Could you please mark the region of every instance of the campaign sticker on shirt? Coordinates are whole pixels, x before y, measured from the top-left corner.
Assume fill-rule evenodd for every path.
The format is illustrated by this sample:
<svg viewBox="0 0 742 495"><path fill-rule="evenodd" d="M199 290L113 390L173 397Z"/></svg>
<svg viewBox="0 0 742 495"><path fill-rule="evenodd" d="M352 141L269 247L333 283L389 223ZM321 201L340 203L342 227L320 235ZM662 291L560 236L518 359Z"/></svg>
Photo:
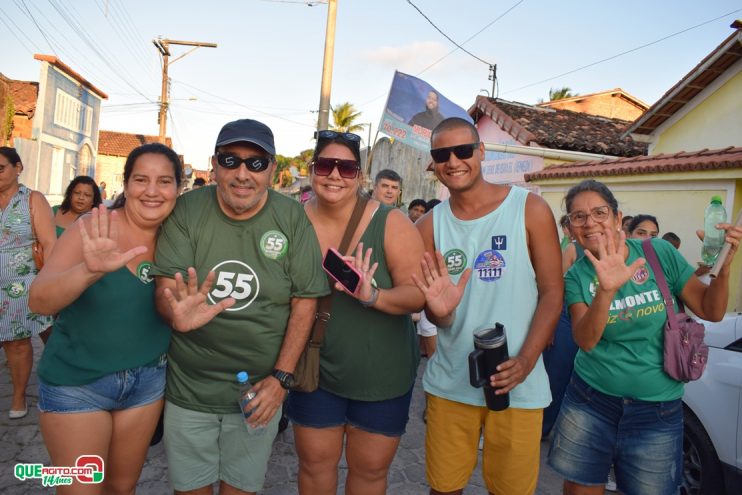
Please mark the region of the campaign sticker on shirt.
<svg viewBox="0 0 742 495"><path fill-rule="evenodd" d="M649 273L646 266L642 266L632 275L631 280L635 283L641 285L647 281L649 277Z"/></svg>
<svg viewBox="0 0 742 495"><path fill-rule="evenodd" d="M481 281L488 282L492 282L498 280L502 275L505 269L506 265L504 258L499 252L492 250L486 250L478 255L474 263L474 271L476 275Z"/></svg>
<svg viewBox="0 0 742 495"><path fill-rule="evenodd" d="M234 305L225 311L239 311L249 306L255 299L259 292L260 286L258 277L254 270L244 262L236 260L227 260L217 264L213 269L216 275L216 280L211 290L208 294L208 298L211 303L215 304L228 297L234 298L236 301Z"/></svg>
<svg viewBox="0 0 742 495"><path fill-rule="evenodd" d="M595 297L597 290L599 286L599 281L596 274L590 283L588 289L590 293L593 297Z"/></svg>
<svg viewBox="0 0 742 495"><path fill-rule="evenodd" d="M458 249L451 249L445 253L443 257L446 263L447 269L449 275L457 275L463 272L467 266L467 256L462 250Z"/></svg>
<svg viewBox="0 0 742 495"><path fill-rule="evenodd" d="M267 257L274 260L279 259L286 255L288 248L288 239L282 232L274 230L265 232L260 240L260 248L263 254Z"/></svg>
<svg viewBox="0 0 742 495"><path fill-rule="evenodd" d="M152 268L152 263L148 261L144 261L138 265L136 272L137 276L142 283L146 284L150 283L154 279L150 276L150 272Z"/></svg>
<svg viewBox="0 0 742 495"><path fill-rule="evenodd" d="M492 249L498 251L502 251L507 249L507 235L496 235L491 238L492 245Z"/></svg>
<svg viewBox="0 0 742 495"><path fill-rule="evenodd" d="M2 291L6 293L8 297L15 299L22 297L26 294L26 289L25 282L22 281L18 282L13 282L6 286L2 288Z"/></svg>

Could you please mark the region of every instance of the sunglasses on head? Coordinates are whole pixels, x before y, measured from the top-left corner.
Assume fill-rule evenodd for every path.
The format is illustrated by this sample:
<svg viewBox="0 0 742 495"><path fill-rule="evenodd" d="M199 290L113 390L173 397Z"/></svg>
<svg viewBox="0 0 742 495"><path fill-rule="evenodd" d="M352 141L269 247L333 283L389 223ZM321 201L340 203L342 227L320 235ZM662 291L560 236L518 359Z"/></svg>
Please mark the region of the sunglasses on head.
<svg viewBox="0 0 742 495"><path fill-rule="evenodd" d="M431 149L430 152L435 163L444 163L449 160L451 152L459 159L468 159L473 156L474 150L478 148L480 144L479 142L442 148Z"/></svg>
<svg viewBox="0 0 742 495"><path fill-rule="evenodd" d="M322 130L317 133L317 139L331 139L340 138L346 141L354 143L360 143L361 139L357 134L345 132L339 132L331 130Z"/></svg>
<svg viewBox="0 0 742 495"><path fill-rule="evenodd" d="M217 152L216 157L217 163L221 166L228 169L237 169L240 165L244 163L248 170L254 172L263 172L269 168L271 161L270 157L249 157L243 159L233 154Z"/></svg>
<svg viewBox="0 0 742 495"><path fill-rule="evenodd" d="M342 178L349 179L354 179L359 175L360 167L356 160L348 160L324 157L318 157L312 164L315 175L320 176L329 176L332 172L334 168L337 168L338 172Z"/></svg>

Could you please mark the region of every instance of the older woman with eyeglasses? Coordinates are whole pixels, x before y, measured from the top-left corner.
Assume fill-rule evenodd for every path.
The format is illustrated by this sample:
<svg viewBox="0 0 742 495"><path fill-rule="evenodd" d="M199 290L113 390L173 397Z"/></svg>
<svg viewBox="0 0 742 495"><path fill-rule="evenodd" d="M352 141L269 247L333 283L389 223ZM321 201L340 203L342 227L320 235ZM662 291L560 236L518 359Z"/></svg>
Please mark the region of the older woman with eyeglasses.
<svg viewBox="0 0 742 495"><path fill-rule="evenodd" d="M556 424L549 454L549 464L565 478L564 494L602 494L610 466L614 465L618 490L622 493L668 495L677 493L682 478L683 384L665 373L663 365L663 329L667 318L663 299L652 268L645 263L642 241L626 238L617 201L605 184L592 180L586 180L570 189L565 199L572 234L586 252L565 274L565 294L572 321L573 336L580 349L575 359L573 376L568 386ZM720 223L732 248L717 278L708 286L698 280L693 269L672 245L661 239L651 240L672 295L703 319L719 321L726 311L731 260L742 237L742 228Z"/></svg>
<svg viewBox="0 0 742 495"><path fill-rule="evenodd" d="M360 273L360 285L353 294L338 289L333 292L328 325L321 351L319 390L310 393L290 392L287 412L294 426L295 442L299 460L299 492L303 494L336 494L339 466L344 444L348 470L346 493L385 493L388 470L405 429L419 355L414 327L409 314L422 308L425 299L413 282L412 273L418 274L423 252L422 238L404 213L362 196L363 178L360 165L360 137L354 134L320 130L311 166L311 183L315 196L305 204L305 210L316 231L323 253L338 247L357 203L366 201L360 221L350 227L354 231L347 251L343 255Z"/></svg>

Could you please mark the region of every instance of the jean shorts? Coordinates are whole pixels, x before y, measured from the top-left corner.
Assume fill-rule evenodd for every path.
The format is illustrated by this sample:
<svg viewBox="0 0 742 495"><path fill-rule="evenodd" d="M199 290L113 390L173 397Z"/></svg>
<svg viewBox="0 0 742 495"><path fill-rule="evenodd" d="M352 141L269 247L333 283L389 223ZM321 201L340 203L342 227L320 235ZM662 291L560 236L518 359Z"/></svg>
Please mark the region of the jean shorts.
<svg viewBox="0 0 742 495"><path fill-rule="evenodd" d="M116 372L104 376L88 384L77 386L59 386L47 384L40 380L38 408L41 412L56 413L76 413L119 410L128 409L143 406L159 400L164 396L167 359L165 353L159 360L156 366L144 366Z"/></svg>
<svg viewBox="0 0 742 495"><path fill-rule="evenodd" d="M682 480L682 450L683 416L681 399L663 402L651 402L606 395L592 388L573 372L553 433L548 459L549 465L567 480L583 485L592 486L605 484L610 466L614 466L618 490L628 495L641 494L668 495L677 493Z"/></svg>
<svg viewBox="0 0 742 495"><path fill-rule="evenodd" d="M400 397L379 401L363 401L344 398L321 389L309 393L290 391L287 406L287 415L292 422L300 426L315 428L325 428L339 426L348 424L366 432L384 435L390 437L399 437L404 434L407 422L412 393L412 389Z"/></svg>

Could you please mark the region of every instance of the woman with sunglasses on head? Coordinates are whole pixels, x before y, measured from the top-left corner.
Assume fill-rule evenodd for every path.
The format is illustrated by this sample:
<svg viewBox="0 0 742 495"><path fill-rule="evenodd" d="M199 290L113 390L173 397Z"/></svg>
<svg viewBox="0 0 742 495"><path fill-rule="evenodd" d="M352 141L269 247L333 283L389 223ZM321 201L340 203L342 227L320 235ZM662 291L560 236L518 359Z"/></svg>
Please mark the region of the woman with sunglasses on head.
<svg viewBox="0 0 742 495"><path fill-rule="evenodd" d="M663 330L667 317L661 294L652 269L646 262L641 240L627 239L621 227L622 216L615 197L605 185L594 180L586 180L570 189L565 198L572 234L586 252L565 275L566 302L570 311L574 338L580 348L552 437L548 463L565 478L564 494L602 494L610 466L614 464L618 491L628 495L647 494L668 495L677 493L682 477L682 406L683 384L666 374L663 367ZM672 245L661 239L651 239L672 294L702 319L718 322L724 315L727 305L730 265L742 237L742 228L719 223L732 247L718 277L707 287L693 274L694 270Z"/></svg>
<svg viewBox="0 0 742 495"><path fill-rule="evenodd" d="M53 466L74 466L80 455L97 455L105 465L103 483L85 484L79 482L57 487L57 494L134 493L150 442L162 410L165 384L166 354L170 340L170 328L157 314L154 304L154 284L150 276L157 234L162 223L174 208L182 176L180 159L174 151L158 142L138 147L129 154L124 169L124 191L116 200L109 211L102 205L70 226L57 243L53 252L31 288L29 306L41 314L58 314L53 331L38 365L40 426Z"/></svg>
<svg viewBox="0 0 742 495"><path fill-rule="evenodd" d="M336 494L338 477L338 466L344 447L348 468L345 493L385 493L388 470L405 429L419 355L415 331L409 314L422 309L424 298L413 282L412 273L418 274L423 252L422 240L414 226L400 210L384 206L374 200L368 200L358 224L350 227L355 231L345 255L360 273L359 288L352 294L336 289L332 296L331 313L321 351L319 389L312 393L290 392L287 413L294 426L295 441L299 460L299 491L304 495ZM363 179L360 166L360 137L354 134L320 130L310 172L314 197L306 203L305 210L316 231L322 252L338 247L357 203L361 199Z"/></svg>

